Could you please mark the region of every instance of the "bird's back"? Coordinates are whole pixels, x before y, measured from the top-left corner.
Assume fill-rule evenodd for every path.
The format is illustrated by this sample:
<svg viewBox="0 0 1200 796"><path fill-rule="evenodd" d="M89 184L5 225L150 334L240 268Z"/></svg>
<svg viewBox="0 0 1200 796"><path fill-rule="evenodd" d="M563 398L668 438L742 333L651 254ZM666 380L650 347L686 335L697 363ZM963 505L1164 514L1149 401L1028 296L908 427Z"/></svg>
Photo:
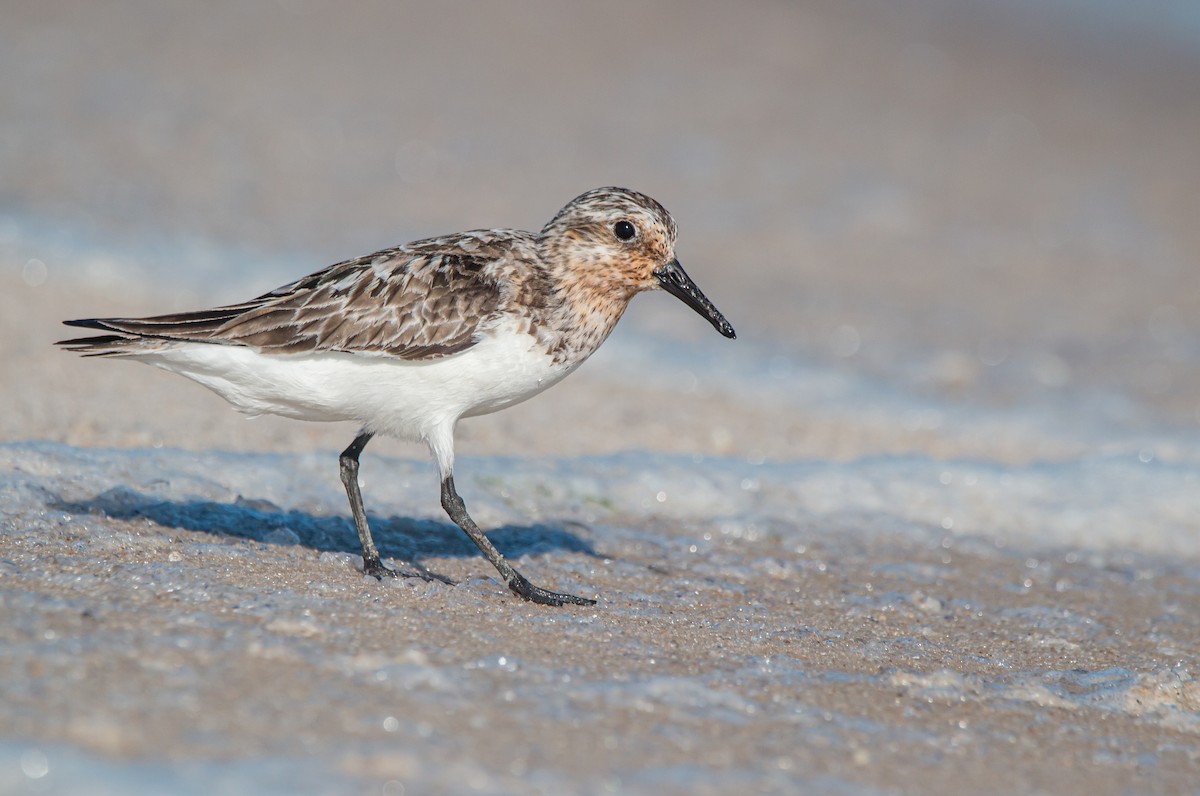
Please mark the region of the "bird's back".
<svg viewBox="0 0 1200 796"><path fill-rule="evenodd" d="M106 334L60 341L59 346L91 356L134 356L184 343L250 346L266 354L292 354L330 351L421 360L450 356L476 344L496 318L525 303L538 317L546 312L546 274L531 234L512 230L481 230L419 241L335 264L251 300L210 309L140 318L100 318L66 321L67 325L99 330Z"/></svg>

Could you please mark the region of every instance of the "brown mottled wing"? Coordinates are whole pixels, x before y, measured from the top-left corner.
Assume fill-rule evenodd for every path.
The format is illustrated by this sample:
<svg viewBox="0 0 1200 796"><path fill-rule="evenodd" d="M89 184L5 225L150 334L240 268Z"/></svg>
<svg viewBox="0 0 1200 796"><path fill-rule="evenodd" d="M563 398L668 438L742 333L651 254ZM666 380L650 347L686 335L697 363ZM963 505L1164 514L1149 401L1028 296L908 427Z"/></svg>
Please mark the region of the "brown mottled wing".
<svg viewBox="0 0 1200 796"><path fill-rule="evenodd" d="M386 354L412 360L439 358L467 349L477 341L480 327L500 309L504 289L496 277L495 258L501 254L492 247L473 246L469 251L441 239L388 250L338 264L242 304L194 312L139 319L100 319L70 323L145 338L249 345L276 353L300 353L322 350Z"/></svg>
<svg viewBox="0 0 1200 796"><path fill-rule="evenodd" d="M424 253L401 249L343 263L267 295L263 305L243 312L222 324L215 335L223 339L276 352L301 352L319 350L384 353L408 359L429 359L456 353L474 344L480 323L488 319L500 305L501 287L484 276L486 260L460 252L435 249Z"/></svg>

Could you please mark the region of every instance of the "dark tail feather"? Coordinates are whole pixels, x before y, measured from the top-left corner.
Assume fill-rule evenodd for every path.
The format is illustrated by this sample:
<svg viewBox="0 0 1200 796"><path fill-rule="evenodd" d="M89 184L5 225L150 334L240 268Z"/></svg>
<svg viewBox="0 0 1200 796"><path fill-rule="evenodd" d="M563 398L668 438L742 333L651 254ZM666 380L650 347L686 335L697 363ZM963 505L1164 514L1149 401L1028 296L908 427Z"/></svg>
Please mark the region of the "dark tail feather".
<svg viewBox="0 0 1200 796"><path fill-rule="evenodd" d="M56 341L54 345L63 346L69 350L73 350L98 346L107 346L130 340L132 338L125 337L118 335L104 335L100 336L85 337Z"/></svg>
<svg viewBox="0 0 1200 796"><path fill-rule="evenodd" d="M74 338L57 341L55 345L61 346L66 350L79 353L85 356L105 356L131 353L130 349L145 348L147 337L136 332L123 330L119 326L123 321L119 319L77 319L63 321L64 325L106 331L115 333L94 336Z"/></svg>
<svg viewBox="0 0 1200 796"><path fill-rule="evenodd" d="M67 326L93 329L112 330L109 326L106 325L105 319L77 319L75 320L66 320L62 323Z"/></svg>
<svg viewBox="0 0 1200 796"><path fill-rule="evenodd" d="M214 309L143 318L94 318L67 320L62 323L68 326L99 330L112 333L59 341L55 344L87 356L100 356L132 353L131 349L154 348L154 341L187 340L202 341L225 322L243 312L248 305L234 305Z"/></svg>
<svg viewBox="0 0 1200 796"><path fill-rule="evenodd" d="M57 341L54 345L61 346L66 350L79 353L85 356L95 356L118 355L135 346L140 342L140 338L113 334L75 338ZM106 328L91 321L66 321L67 325L89 328Z"/></svg>
<svg viewBox="0 0 1200 796"><path fill-rule="evenodd" d="M228 321L253 307L250 303L206 310L171 314L144 318L94 318L63 321L65 325L106 331L131 336L181 340L203 341Z"/></svg>

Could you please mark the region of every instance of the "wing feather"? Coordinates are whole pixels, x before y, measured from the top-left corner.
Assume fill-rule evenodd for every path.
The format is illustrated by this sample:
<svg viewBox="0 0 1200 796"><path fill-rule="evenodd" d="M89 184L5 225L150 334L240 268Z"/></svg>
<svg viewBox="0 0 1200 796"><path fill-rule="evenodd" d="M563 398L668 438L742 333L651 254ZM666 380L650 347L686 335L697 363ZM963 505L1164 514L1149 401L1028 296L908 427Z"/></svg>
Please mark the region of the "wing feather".
<svg viewBox="0 0 1200 796"><path fill-rule="evenodd" d="M249 301L212 309L135 319L88 319L66 323L130 337L106 336L68 341L79 350L90 350L84 344L91 339L116 353L128 352L139 339L246 345L277 353L299 353L322 350L391 355L414 361L448 356L475 345L483 328L503 309L512 273L511 245L524 233L493 231L422 241L336 264Z"/></svg>

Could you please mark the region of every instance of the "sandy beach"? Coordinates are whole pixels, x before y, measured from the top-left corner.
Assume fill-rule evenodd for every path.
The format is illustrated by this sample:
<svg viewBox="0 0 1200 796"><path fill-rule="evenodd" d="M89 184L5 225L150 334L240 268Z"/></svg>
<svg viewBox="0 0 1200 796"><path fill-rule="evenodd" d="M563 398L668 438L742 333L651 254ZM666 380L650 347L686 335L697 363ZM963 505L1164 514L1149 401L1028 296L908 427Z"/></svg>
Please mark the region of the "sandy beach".
<svg viewBox="0 0 1200 796"><path fill-rule="evenodd" d="M659 4L410 7L283 0L253 4L9 4L0 45L0 649L0 793L1197 793L1200 765L1200 233L1194 221L1200 182L1200 57L1187 4L1164 2L1157 20L1015 2ZM639 296L611 339L579 372L532 402L459 426L457 482L473 516L523 572L543 585L599 599L596 607L549 609L516 600L439 508L435 468L421 447L381 438L363 455L363 496L384 558L421 563L458 584L365 579L336 464L355 428L240 416L198 385L135 363L79 359L52 348L66 318L149 314L239 301L336 261L411 239L472 227L538 228L570 197L601 184L625 184L661 199L679 222L679 259L739 331L731 343L667 295Z"/></svg>

